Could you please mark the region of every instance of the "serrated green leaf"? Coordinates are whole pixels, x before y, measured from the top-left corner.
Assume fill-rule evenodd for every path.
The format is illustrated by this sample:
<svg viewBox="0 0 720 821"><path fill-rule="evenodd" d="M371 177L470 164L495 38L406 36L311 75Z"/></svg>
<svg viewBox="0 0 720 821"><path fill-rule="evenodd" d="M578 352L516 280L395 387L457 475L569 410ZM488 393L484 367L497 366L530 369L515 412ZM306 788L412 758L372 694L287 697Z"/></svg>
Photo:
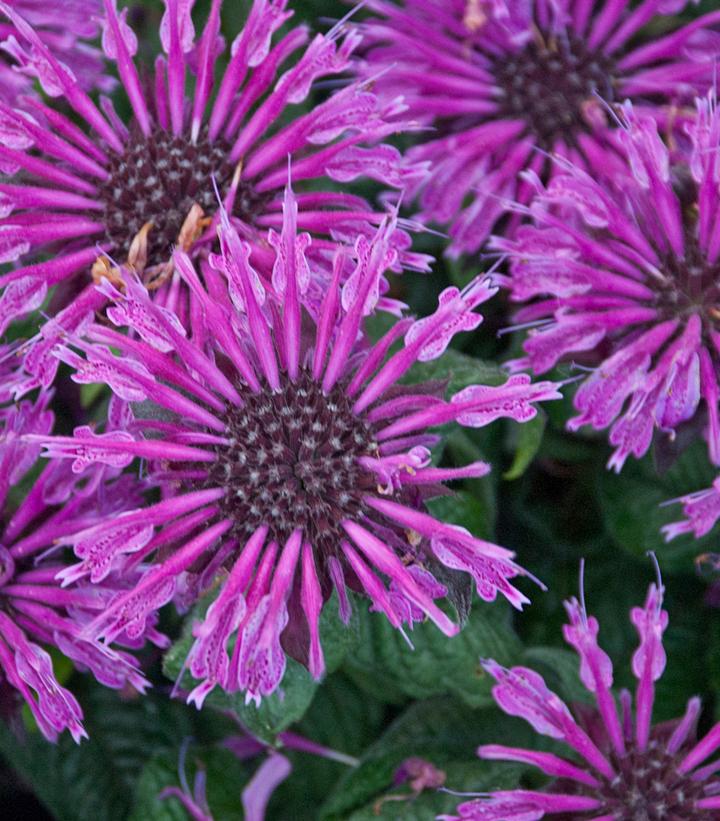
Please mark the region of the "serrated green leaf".
<svg viewBox="0 0 720 821"><path fill-rule="evenodd" d="M476 601L465 626L458 635L448 638L429 622L418 624L407 634L415 649L410 648L401 634L380 614L367 612L364 608L360 615L360 641L356 651L348 657L343 668L358 685L380 700L397 704L403 697L424 698L444 694L455 694L473 708L490 704L490 682L479 664L480 657L492 657L503 663L515 661L521 652L520 642L510 626L509 609L502 601L490 604Z"/></svg>
<svg viewBox="0 0 720 821"><path fill-rule="evenodd" d="M390 819L432 819L437 812L450 811L459 803L456 797L429 791L413 801L382 801L392 795L411 795L407 785L393 785L393 776L401 763L411 757L423 758L445 773L447 786L455 790L478 790L516 786L521 769L514 765L478 760L475 750L481 742L502 738L504 743L524 743L530 734L522 724L508 720L496 710L473 711L459 701L445 697L416 703L409 707L365 753L358 767L346 773L329 796L321 811L321 818L327 821L350 819L361 821L375 817Z"/></svg>
<svg viewBox="0 0 720 821"><path fill-rule="evenodd" d="M245 703L243 695L227 695L222 697L225 702L235 713L252 734L269 742L273 742L276 735L304 716L315 695L318 685L304 667L289 657L285 674L278 690L262 700L260 706Z"/></svg>
<svg viewBox="0 0 720 821"><path fill-rule="evenodd" d="M461 520L466 514L461 505L448 505L442 509L442 497L429 503L430 508L436 503L436 509L449 517L446 521L450 521L467 527L474 535L490 540L494 538L494 532L497 515L497 489L498 481L496 472L491 470L490 474L477 479L466 480L462 483L463 491L472 498L471 510L467 510L468 523L464 524ZM471 431L455 428L443 441L455 465L465 465L472 462L492 460L494 458L479 447L476 438L480 431ZM475 438L470 434L476 434Z"/></svg>

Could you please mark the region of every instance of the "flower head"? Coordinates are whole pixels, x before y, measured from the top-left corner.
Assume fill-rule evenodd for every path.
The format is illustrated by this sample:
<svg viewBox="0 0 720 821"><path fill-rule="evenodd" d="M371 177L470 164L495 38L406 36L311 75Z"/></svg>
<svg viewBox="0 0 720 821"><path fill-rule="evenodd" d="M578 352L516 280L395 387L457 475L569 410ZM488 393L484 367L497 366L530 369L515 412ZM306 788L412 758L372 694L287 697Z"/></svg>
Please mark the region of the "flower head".
<svg viewBox="0 0 720 821"><path fill-rule="evenodd" d="M382 16L363 23L367 47L360 73L376 77L380 92L404 94L410 114L431 127L424 142L410 151L410 158L431 163L431 173L412 188L420 196L421 218L450 225L451 254L477 251L506 209L505 200L526 201L532 190L518 175L524 168L550 178L556 170L548 158L549 152L571 159L590 171L604 170L618 161L615 123L606 106L629 98L665 127L688 115L677 107L713 85L720 12L713 12L654 39L647 28L659 15L676 13L686 5L686 0L645 0L635 6L614 0L559 2L540 0L370 0L367 5Z"/></svg>
<svg viewBox="0 0 720 821"><path fill-rule="evenodd" d="M7 496L35 464L40 447L28 443L26 437L48 434L54 418L47 408L49 396L43 393L35 402L25 401L0 411L0 502L6 510L0 530L0 685L26 701L45 737L52 741L66 728L77 742L85 735L80 707L74 696L57 681L47 647L55 648L82 670L90 670L100 683L118 689L130 685L143 692L147 684L131 654L85 638L84 629L122 587L111 577L98 587L80 583L62 587L59 579L68 569L57 543L73 539L75 534L123 509L123 505L137 503L138 493L130 477L119 478L107 485L107 495L96 492L102 466L92 464L84 476L64 463L46 465L21 503L13 510ZM150 624L144 636L134 641L120 635L120 642L136 647L145 636L161 644L165 641Z"/></svg>
<svg viewBox="0 0 720 821"><path fill-rule="evenodd" d="M62 3L40 3L35 0L13 0L9 5L35 28L42 42L55 57L67 67L85 91L96 89L107 92L114 88L115 80L105 74L105 66L101 52L87 42L97 36L99 29L98 19L102 8L102 0L66 0ZM11 22L2 19L0 23L0 35L3 54L0 58L0 100L7 105L23 105L22 97L33 93L34 61L39 55L25 52L18 46L19 32Z"/></svg>
<svg viewBox="0 0 720 821"><path fill-rule="evenodd" d="M264 238L269 227L281 225L282 190L288 179L289 156L295 182L332 179L346 183L362 175L399 188L414 171L402 162L399 152L380 140L403 126L399 101L380 102L362 83L350 83L307 113L297 112L317 78L335 77L345 70L359 37L339 23L329 34L311 39L305 25L277 34L291 15L284 0L252 0L243 29L233 43L227 68L221 73L220 0L213 0L205 27L196 35L191 15L193 3L167 0L160 28L162 51L146 84L134 60L139 42L127 22L127 8L118 13L114 0L105 0L103 49L113 62L133 113L126 122L105 97L96 105L70 70L46 47L38 33L11 5L0 3L0 10L18 29L17 55L38 78L46 95L69 105L78 123L72 122L50 102L32 102L31 115L0 104L0 170L11 178L0 183L0 262L17 262L17 269L0 277L0 285L15 284L12 303L15 316L35 307L40 291L81 271L92 271L96 279L117 277L118 265L127 262L153 290L172 278L172 248L197 249L214 234L212 223L221 200L239 232L253 244L253 259L263 275L274 257ZM313 249L320 290L328 276L329 258L340 236L372 231L381 218L362 198L324 189L298 194L299 225L314 236ZM393 238L404 265L424 267L427 258L408 252L409 236L398 229ZM176 286L163 289L162 301L177 307L182 317L188 309L179 299ZM40 263L37 256L51 250L51 257Z"/></svg>
<svg viewBox="0 0 720 821"><path fill-rule="evenodd" d="M698 118L688 129L692 152L688 164L673 161L652 120L626 106L623 129L618 135L625 157L624 173L599 182L575 166L564 163L547 187L536 181L537 195L531 209L538 225L521 227L514 240L494 239L495 248L507 250L512 260L512 298L518 301L536 300L518 313L518 321L537 325L524 342L525 357L515 364L543 373L565 356L584 355L594 367L575 394L574 404L580 414L568 422L571 430L587 424L599 430L610 426L610 443L616 447L608 465L619 471L630 453L639 458L648 450L656 428L672 436L683 422L704 431L712 461L720 463L720 421L718 417L719 329L720 233L718 229L718 148L720 144L720 117L711 98L698 102Z"/></svg>
<svg viewBox="0 0 720 821"><path fill-rule="evenodd" d="M451 422L477 427L504 416L524 421L536 415L535 402L560 396L553 382L534 384L524 375L513 376L501 387L469 386L446 401L438 384L407 386L398 383L416 361L439 357L456 332L476 327L482 321L475 309L497 291L488 277L476 278L463 290L448 288L431 318L401 318L375 345L363 338L363 320L377 304L379 279L397 255L392 242L396 218L387 218L373 238L358 236L351 261L344 252L336 256L333 279L316 318L303 308L308 282L307 235L298 232L297 203L289 188L285 195L283 230L269 239L276 252L271 289L266 289L251 262L251 251L224 214L219 232L221 253L211 259L211 298L187 254L176 252L174 263L202 310L193 318L192 339L172 313L152 302L143 286L127 272L124 290L104 288L112 301L108 318L134 331L127 337L104 325L91 324L57 354L74 368L76 381L104 381L127 402L142 402L142 413L126 429L130 437L98 440L79 430L74 437L45 438L49 456L124 465L137 456L147 460L148 478L163 487L163 500L116 517L94 531L101 549L79 563L77 572L101 581L105 565L137 549L137 533L143 530L143 557L162 546L151 569L133 589L113 602L90 628L91 635L113 639L118 633L142 631L146 617L183 589L185 601L219 579L220 590L202 622L196 624L188 669L202 682L189 697L199 705L216 684L256 700L276 690L284 672L286 651L305 664L316 678L325 670L318 621L325 601L335 588L344 620L351 614L346 587L364 592L396 628L427 616L450 636L458 629L433 600L446 592L431 573L436 563L473 574L481 597L491 601L499 591L518 607L528 600L509 581L522 572L506 549L476 539L463 529L439 522L425 510L424 500L440 492L444 480L482 475L489 469L483 462L457 468L431 466L429 447L439 439L427 429ZM231 659L227 654L228 640L238 634ZM223 295L217 273L226 278Z"/></svg>
<svg viewBox="0 0 720 821"><path fill-rule="evenodd" d="M535 671L520 667L506 669L493 661L484 662L485 670L497 681L492 694L503 712L526 719L538 733L564 742L574 753L574 762L550 753L491 744L479 747L480 758L515 761L535 767L554 779L543 792L523 789L490 793L485 797L459 805L457 816L442 816L447 821L536 821L547 815L560 815L564 818L627 821L663 821L670 818L710 821L718 816L720 793L716 762L702 763L720 748L720 724L716 724L700 742L695 739L696 723L701 706L699 698L690 698L685 715L676 721L651 725L656 682L662 675L667 662L661 638L668 624L668 613L662 609L663 589L660 583L650 585L644 605L632 609L630 617L639 637L639 645L632 659L632 670L637 682L634 709L629 691L621 692L619 710L610 689L613 682L613 664L597 643L598 621L586 613L584 603L574 598L565 603L569 622L564 628L564 637L580 656L580 679L594 697L597 707L580 710L576 716Z"/></svg>

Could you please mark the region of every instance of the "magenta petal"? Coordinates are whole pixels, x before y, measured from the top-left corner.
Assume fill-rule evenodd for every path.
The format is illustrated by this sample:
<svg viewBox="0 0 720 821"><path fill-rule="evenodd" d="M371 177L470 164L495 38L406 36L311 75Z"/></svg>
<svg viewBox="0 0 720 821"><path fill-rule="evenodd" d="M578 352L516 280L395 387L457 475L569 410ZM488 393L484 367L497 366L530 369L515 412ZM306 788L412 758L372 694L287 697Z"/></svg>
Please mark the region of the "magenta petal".
<svg viewBox="0 0 720 821"><path fill-rule="evenodd" d="M265 815L265 809L275 789L290 775L292 767L288 759L279 753L274 752L270 754L260 767L242 793L242 802L246 821L264 821Z"/></svg>

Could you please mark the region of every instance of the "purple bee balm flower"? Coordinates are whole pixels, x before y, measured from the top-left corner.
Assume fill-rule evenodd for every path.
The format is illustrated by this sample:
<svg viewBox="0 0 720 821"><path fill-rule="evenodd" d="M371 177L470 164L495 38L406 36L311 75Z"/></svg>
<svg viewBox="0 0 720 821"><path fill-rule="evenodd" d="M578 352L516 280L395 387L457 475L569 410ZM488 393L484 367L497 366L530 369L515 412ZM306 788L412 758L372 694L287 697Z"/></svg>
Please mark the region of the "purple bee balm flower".
<svg viewBox="0 0 720 821"><path fill-rule="evenodd" d="M653 120L627 106L623 111L624 127L617 133L627 159L623 174L600 183L576 166L564 164L546 188L534 179L537 195L531 209L538 225L521 227L514 239L493 238L494 247L510 253L512 271L512 298L517 301L536 300L517 314L518 322L536 325L524 343L525 356L514 366L543 373L564 357L581 355L595 366L575 394L574 402L579 414L567 424L572 431L586 424L598 429L610 428L609 442L616 448L608 464L618 472L630 454L640 458L649 449L655 428L672 436L680 425L704 431L712 461L720 464L720 420L718 416L720 320L718 279L720 248L717 177L720 118L712 100L698 101L698 119L687 129L691 145L689 164L672 161Z"/></svg>
<svg viewBox="0 0 720 821"><path fill-rule="evenodd" d="M280 227L282 191L288 179L288 157L293 161L293 179L309 186L298 198L298 225L314 236L312 255L328 279L331 254L341 236L372 232L382 217L361 198L311 185L311 181L335 180L345 184L360 176L399 188L418 171L403 162L398 151L380 140L404 127L398 100L380 103L363 82L348 84L307 114L300 107L318 78L339 76L347 67L359 36L339 23L328 35L310 39L305 25L272 39L291 14L284 0L253 0L243 29L232 45L230 61L221 75L220 0L213 0L206 25L197 38L191 17L192 2L166 0L159 33L163 51L144 83L133 59L139 44L127 21L127 9L117 12L114 0L105 0L103 48L115 65L133 114L126 122L105 97L96 106L69 71L46 47L37 32L8 4L0 2L0 9L18 30L17 54L37 76L47 96L57 98L73 110L77 125L48 102L32 102L32 119L6 105L0 105L0 171L17 179L0 182L0 262L15 262L18 268L0 277L0 286L14 284L12 297L0 296L3 315L18 315L37 306L42 290L81 271L113 277L117 264L127 261L155 289L172 276L171 251L176 246L188 251L214 235L213 222L220 198L242 236L253 244L253 260L264 276L274 257L263 239L269 227ZM405 267L427 267L427 257L408 251L409 235L398 229L393 238ZM176 289L165 288L160 301L177 302ZM52 249L50 259L36 259Z"/></svg>
<svg viewBox="0 0 720 821"><path fill-rule="evenodd" d="M98 90L109 92L115 87L116 81L105 74L105 65L101 51L86 42L97 37L99 30L98 19L102 11L102 0L65 0L61 3L49 3L38 0L10 0L9 5L34 27L43 43L52 53L74 76L85 91ZM22 95L33 94L33 78L35 74L32 63L28 64L27 56L18 46L18 32L12 23L0 20L0 47L4 53L0 61L0 100L8 106L23 105Z"/></svg>
<svg viewBox="0 0 720 821"><path fill-rule="evenodd" d="M563 629L565 639L580 656L580 679L597 703L595 709L584 705L576 717L535 671L521 667L507 669L492 661L483 662L486 670L497 682L492 694L503 712L523 718L539 733L564 742L575 754L572 762L554 754L490 744L478 748L479 757L531 764L554 779L544 791L518 790L495 792L458 806L458 816L441 816L447 821L536 821L549 814L573 821L617 821L687 819L710 821L717 818L720 807L720 781L717 777L718 762L702 763L720 748L720 722L698 743L694 734L701 706L699 698L691 698L682 719L652 726L655 683L662 675L667 661L661 638L668 624L668 613L662 609L663 589L660 583L650 585L644 606L631 609L630 618L641 640L632 660L632 671L637 680L634 711L630 691L621 691L619 709L612 694L613 666L597 642L599 623L586 613L584 600L571 599L564 604L570 621Z"/></svg>
<svg viewBox="0 0 720 821"><path fill-rule="evenodd" d="M646 26L662 14L673 14L685 7L687 0L643 0L633 6L624 0L401 0L398 4L384 0L369 0L367 6L383 16L363 23L368 48L360 72L366 76L378 75L377 88L390 95L403 93L411 115L431 127L424 142L408 152L410 158L430 163L431 173L412 187L421 204L420 218L450 225L450 255L478 251L505 210L505 199L525 201L532 191L518 175L524 168L549 178L557 168L548 160L548 151L581 164L588 171L604 170L618 160L614 119L604 106L629 98L665 126L677 120L677 104L690 101L713 84L720 12L712 12L682 27L670 20L670 31L653 39Z"/></svg>
<svg viewBox="0 0 720 821"><path fill-rule="evenodd" d="M291 191L286 190L282 233L270 232L268 242L276 251L271 290L264 287L250 260L251 251L223 212L219 253L207 268L203 285L188 255L177 251L173 260L199 307L189 339L175 315L153 302L140 282L127 272L124 291L101 283L112 304L107 317L134 332L128 337L105 325L91 324L58 352L80 382L103 381L128 402L143 402L143 416L127 427L128 438L101 439L80 428L73 437L42 438L51 457L125 465L137 456L145 459L148 478L164 487L162 500L108 520L93 531L100 548L78 565L78 572L102 580L103 567L131 551L143 559L155 555L153 566L131 592L120 595L90 627L89 634L111 640L120 632L142 633L146 617L182 590L184 604L221 578L219 592L203 621L195 624L188 668L201 683L189 696L199 706L216 684L258 702L277 688L285 670L285 651L304 663L316 678L325 671L318 622L325 601L335 588L343 620L350 618L348 586L367 595L397 629L428 616L449 636L458 629L433 600L447 591L431 574L434 563L473 574L480 596L490 602L500 591L518 608L528 600L508 581L523 572L509 551L435 519L425 510L424 499L441 493L444 480L483 475L490 468L482 462L456 468L431 466L429 447L440 438L427 429L452 422L478 427L504 416L525 422L536 414L535 402L559 397L555 383L532 384L526 375L513 376L502 386L471 385L445 401L441 385L407 386L398 383L414 363L440 357L455 333L477 327L482 318L474 310L497 291L488 277L474 279L465 289L447 288L434 315L417 321L403 317L373 346L362 335L363 320L378 302L380 277L396 258L394 217L385 220L373 238L357 237L350 274L340 278L348 260L342 252L335 260L334 278L315 319L301 308L311 276L305 252L311 237L298 231L298 205ZM238 634L231 659L227 653L228 640Z"/></svg>
<svg viewBox="0 0 720 821"><path fill-rule="evenodd" d="M129 476L108 484L107 495L94 494L95 482L77 484L82 477L72 474L65 462L46 465L19 506L13 510L7 503L8 494L35 463L40 448L27 443L26 435L47 435L52 425L52 415L47 409L49 395L41 395L36 403L23 402L0 411L0 500L6 511L0 531L0 682L25 700L45 737L53 741L66 728L77 742L86 735L82 725L82 712L74 696L57 682L46 647L54 647L82 670L90 670L100 683L118 689L130 685L142 693L147 684L131 654L83 637L85 628L121 589L110 577L103 585L91 586L84 584L61 587L58 577L68 570L57 544L72 539L74 534L138 501L138 494ZM150 624L145 636L163 645L165 641ZM119 641L133 647L140 645L121 636ZM98 472L95 463L89 470Z"/></svg>

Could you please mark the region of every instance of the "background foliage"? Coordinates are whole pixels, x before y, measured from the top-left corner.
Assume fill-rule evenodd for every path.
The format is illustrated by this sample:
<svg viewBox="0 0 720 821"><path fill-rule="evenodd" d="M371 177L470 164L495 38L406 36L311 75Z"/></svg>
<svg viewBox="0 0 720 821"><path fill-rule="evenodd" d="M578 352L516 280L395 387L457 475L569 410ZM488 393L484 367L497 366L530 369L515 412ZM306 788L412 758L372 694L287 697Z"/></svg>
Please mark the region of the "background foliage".
<svg viewBox="0 0 720 821"><path fill-rule="evenodd" d="M491 705L490 686L477 660L491 655L504 664L531 663L567 699L579 698L575 657L561 644L562 600L577 591L579 559L585 557L588 608L601 622L601 641L617 666L617 685L629 684L629 660L636 640L628 618L629 607L641 601L654 572L645 553L656 550L667 590L669 667L659 686L658 720L679 715L691 694L703 695L706 723L712 720L720 684L720 648L717 611L709 605L707 580L696 569L694 558L717 541L712 533L698 543L688 536L665 546L658 528L679 515L679 508L658 507L661 501L707 485L713 478L701 448L690 448L659 474L652 457L628 464L619 477L605 470L609 450L602 436L570 435L563 429L572 407L566 398L525 427L496 424L485 430L452 434L447 444L449 460L487 459L494 465L491 476L462 484L454 497L439 500L444 517L517 551L522 563L547 584L547 593L523 584L534 603L522 614L512 613L502 601L490 606L475 601L462 634L449 641L430 625L418 625L412 635L413 651L380 615L367 613L367 603L356 602L350 630L341 629L331 615L322 625L330 674L319 686L291 660L283 686L284 698L272 697L259 710L238 700L214 695L201 713L170 696L190 639L179 623L165 625L180 638L165 660L150 658L154 689L144 699L102 690L75 673L72 684L84 708L91 740L77 747L64 735L57 747L46 744L29 721L15 733L0 723L0 805L2 818L49 817L65 821L181 821L188 816L175 799L157 801L160 790L179 783L178 765L182 744L188 745L187 772L190 783L198 766L207 771L209 803L217 821L242 819L241 792L263 758L242 762L220 743L243 725L270 745L283 746L276 734L288 728L357 760L355 767L290 750L293 773L271 798L268 819L377 819L420 820L454 808L457 798L429 790L413 800L382 800L411 794L407 785L393 785L393 774L404 759L420 755L445 772L447 786L460 791L511 787L524 775L520 767L476 759L477 744L494 741L531 747L539 742L522 722L505 717ZM500 380L497 365L517 350L519 338L496 334L508 321L502 298L489 305L484 324L444 358L412 373L413 380L442 375L456 390L471 382ZM439 258L431 277L407 274L395 282L395 294L420 312L433 308L438 293L449 284L461 284L483 264L476 260L451 264L444 260L442 238L424 235L416 244ZM132 19L148 57L155 53L161 3L145 0L135 3ZM296 14L320 29L347 10L337 0L296 0ZM244 18L244 0L226 0L224 34L230 38ZM717 3L707 0L691 13L711 10ZM198 0L195 10L201 19L209 2ZM571 375L568 365L555 376Z"/></svg>

